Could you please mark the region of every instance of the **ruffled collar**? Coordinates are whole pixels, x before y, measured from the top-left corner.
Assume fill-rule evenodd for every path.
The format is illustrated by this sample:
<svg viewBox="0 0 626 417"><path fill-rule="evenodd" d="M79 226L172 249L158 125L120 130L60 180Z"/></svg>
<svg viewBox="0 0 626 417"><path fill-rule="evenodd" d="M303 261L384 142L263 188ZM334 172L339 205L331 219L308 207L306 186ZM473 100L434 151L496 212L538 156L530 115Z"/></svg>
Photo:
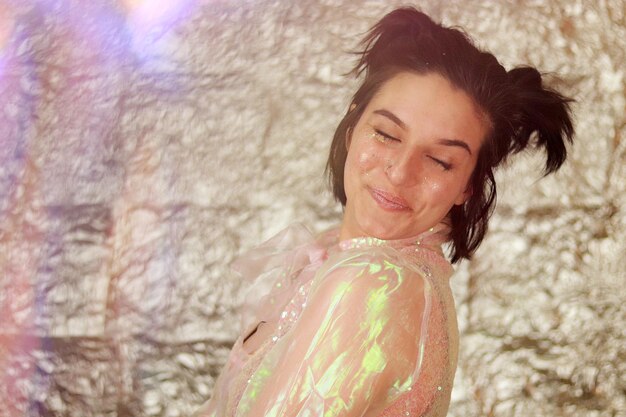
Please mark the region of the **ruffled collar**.
<svg viewBox="0 0 626 417"><path fill-rule="evenodd" d="M360 237L339 241L339 226L315 236L302 223L294 223L261 245L245 253L232 264L232 268L241 275L244 291L241 309L241 329L247 329L262 319L266 320L279 317L285 304L291 299L298 288L310 282L321 265L333 254L354 249L387 246L429 260L428 264L439 265L448 277L450 265L444 258L441 249L441 244L448 240L449 227L442 223L414 237L394 240L384 240L372 237ZM422 271L430 276L430 266Z"/></svg>
<svg viewBox="0 0 626 417"><path fill-rule="evenodd" d="M368 247L385 246L392 247L396 249L411 249L422 246L428 246L432 248L440 248L441 245L449 240L450 226L443 222L424 232L418 234L412 237L399 239L387 240L381 239L374 237L358 237L339 241L339 235L340 227L335 227L321 234L316 238L317 243L326 248L329 252L350 250Z"/></svg>

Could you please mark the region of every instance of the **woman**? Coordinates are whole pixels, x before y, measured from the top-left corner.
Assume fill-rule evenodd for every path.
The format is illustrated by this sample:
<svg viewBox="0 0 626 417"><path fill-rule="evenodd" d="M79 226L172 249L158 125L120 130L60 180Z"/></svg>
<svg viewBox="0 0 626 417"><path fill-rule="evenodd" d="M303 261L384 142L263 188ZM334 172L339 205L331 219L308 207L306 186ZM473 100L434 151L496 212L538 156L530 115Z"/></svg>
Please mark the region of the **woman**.
<svg viewBox="0 0 626 417"><path fill-rule="evenodd" d="M335 134L326 168L334 194L345 208L341 226L314 238L301 226L293 226L242 258L235 266L245 276L254 280L250 293L258 301L246 304L242 334L236 341L228 361L216 384L213 397L197 416L444 416L447 412L457 356L457 332L453 302L447 280L452 270L439 245L450 242L452 263L471 256L482 241L495 201L496 191L493 170L509 156L527 148L531 140L546 153L546 174L557 170L567 157L565 144L573 135L567 98L542 86L541 76L534 68L524 67L506 71L491 54L478 50L460 30L443 27L413 8L393 10L373 27L363 42L364 48L354 72L366 75Z"/></svg>

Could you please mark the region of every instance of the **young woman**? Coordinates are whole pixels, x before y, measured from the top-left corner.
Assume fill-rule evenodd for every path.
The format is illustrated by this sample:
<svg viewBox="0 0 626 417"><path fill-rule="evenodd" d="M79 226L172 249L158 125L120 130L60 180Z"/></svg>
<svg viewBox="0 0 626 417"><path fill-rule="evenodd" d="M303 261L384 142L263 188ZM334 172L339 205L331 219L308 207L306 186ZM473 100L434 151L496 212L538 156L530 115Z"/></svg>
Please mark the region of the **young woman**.
<svg viewBox="0 0 626 417"><path fill-rule="evenodd" d="M365 76L335 134L326 167L334 195L345 209L341 226L314 238L303 226L294 225L238 261L235 267L253 282L250 293L256 301L247 303L244 312L244 331L236 341L228 361L216 383L212 399L196 415L201 416L443 416L447 413L457 357L457 331L454 307L448 283L452 270L439 245L450 242L452 263L471 256L483 239L497 194L493 170L509 156L531 146L545 150L547 174L557 170L566 159L566 143L573 135L567 98L543 86L540 73L534 68L522 67L506 71L491 54L477 49L461 31L436 24L427 15L409 7L391 12L373 27L363 42L364 48L353 73Z"/></svg>

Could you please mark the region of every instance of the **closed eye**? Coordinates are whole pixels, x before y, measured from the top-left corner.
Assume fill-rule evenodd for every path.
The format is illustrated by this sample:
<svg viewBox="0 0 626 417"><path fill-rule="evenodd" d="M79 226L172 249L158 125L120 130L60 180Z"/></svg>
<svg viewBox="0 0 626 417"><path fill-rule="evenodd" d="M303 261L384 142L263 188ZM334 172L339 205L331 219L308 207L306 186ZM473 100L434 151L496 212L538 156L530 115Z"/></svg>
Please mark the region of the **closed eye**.
<svg viewBox="0 0 626 417"><path fill-rule="evenodd" d="M373 136L378 140L381 142L395 141L399 141L399 139L387 134L384 132L380 130L376 129L374 134Z"/></svg>
<svg viewBox="0 0 626 417"><path fill-rule="evenodd" d="M451 164L434 157L430 156L429 157L429 158L439 165L446 171L450 170L452 167L452 165Z"/></svg>

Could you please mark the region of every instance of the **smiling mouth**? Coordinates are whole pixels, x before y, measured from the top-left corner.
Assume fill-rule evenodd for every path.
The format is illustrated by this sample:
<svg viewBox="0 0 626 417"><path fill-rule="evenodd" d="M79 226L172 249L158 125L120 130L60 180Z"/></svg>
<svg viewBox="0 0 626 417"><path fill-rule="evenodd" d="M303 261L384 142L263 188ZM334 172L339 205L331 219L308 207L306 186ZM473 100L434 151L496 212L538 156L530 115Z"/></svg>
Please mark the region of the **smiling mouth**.
<svg viewBox="0 0 626 417"><path fill-rule="evenodd" d="M409 211L410 209L407 202L403 199L381 190L373 188L370 188L369 190L372 197L378 204L382 208L389 211Z"/></svg>

